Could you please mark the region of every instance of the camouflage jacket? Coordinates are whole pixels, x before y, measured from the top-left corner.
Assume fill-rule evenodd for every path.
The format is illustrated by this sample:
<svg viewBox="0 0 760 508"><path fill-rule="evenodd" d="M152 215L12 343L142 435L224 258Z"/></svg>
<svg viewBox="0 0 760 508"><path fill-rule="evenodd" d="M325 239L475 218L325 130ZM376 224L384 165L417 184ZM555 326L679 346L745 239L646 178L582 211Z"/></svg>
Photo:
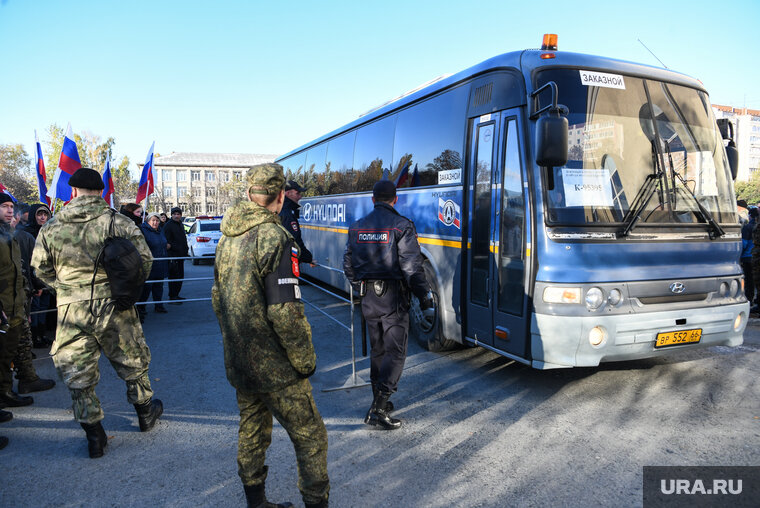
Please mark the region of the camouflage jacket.
<svg viewBox="0 0 760 508"><path fill-rule="evenodd" d="M16 321L24 318L24 307L27 297L25 289L25 280L22 269L22 258L19 245L8 224L0 222L0 302L3 310L9 319L16 318Z"/></svg>
<svg viewBox="0 0 760 508"><path fill-rule="evenodd" d="M227 210L221 225L223 236L217 246L215 268L215 281L212 291L213 306L219 322L223 339L226 373L229 381L236 389L253 393L261 393L279 390L313 373L316 363L309 324L305 316L298 283L298 251L293 238L281 225L278 215L250 201L244 201Z"/></svg>
<svg viewBox="0 0 760 508"><path fill-rule="evenodd" d="M98 196L80 196L75 198L41 228L33 253L31 263L37 277L56 291L58 306L90 299L95 261L108 236L111 220L110 209L104 200ZM128 238L136 247L143 261L144 273L149 273L152 265L152 256L143 236L135 224L128 218L116 212L114 219L114 236ZM110 298L111 294L105 270L101 265L95 278L94 299Z"/></svg>

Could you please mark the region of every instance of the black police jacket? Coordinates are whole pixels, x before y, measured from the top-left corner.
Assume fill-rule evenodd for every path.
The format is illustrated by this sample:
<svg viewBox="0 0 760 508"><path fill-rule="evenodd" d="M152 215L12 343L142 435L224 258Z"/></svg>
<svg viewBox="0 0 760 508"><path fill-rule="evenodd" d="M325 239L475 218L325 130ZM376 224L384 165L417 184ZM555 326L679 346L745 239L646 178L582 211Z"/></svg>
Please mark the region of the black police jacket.
<svg viewBox="0 0 760 508"><path fill-rule="evenodd" d="M283 227L291 233L296 241L300 248L300 252L299 261L305 263L311 263L313 259L312 253L306 247L302 239L300 225L298 221L300 215L299 210L301 206L289 198L285 197L282 209L279 214Z"/></svg>
<svg viewBox="0 0 760 508"><path fill-rule="evenodd" d="M348 279L352 282L381 279L406 280L412 291L419 299L423 299L430 289L423 270L423 261L414 224L408 219L402 216L389 204L378 202L371 213L350 226L346 250L344 256L344 271Z"/></svg>

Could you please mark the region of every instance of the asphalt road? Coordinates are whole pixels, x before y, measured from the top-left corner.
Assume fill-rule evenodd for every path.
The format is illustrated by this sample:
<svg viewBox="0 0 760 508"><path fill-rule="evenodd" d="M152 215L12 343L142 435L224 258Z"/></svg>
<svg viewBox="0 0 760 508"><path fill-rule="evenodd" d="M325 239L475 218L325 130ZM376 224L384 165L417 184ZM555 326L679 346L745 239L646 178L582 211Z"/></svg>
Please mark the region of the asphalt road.
<svg viewBox="0 0 760 508"><path fill-rule="evenodd" d="M394 402L405 426L394 433L372 430L361 422L371 400L370 387L326 392L322 389L342 385L351 374L349 333L307 306L318 357L318 371L312 378L316 402L328 429L331 506L495 507L500 506L641 506L643 465L760 465L760 323L752 323L740 348L715 347L678 353L666 358L611 364L592 369L537 371L481 349L463 349L442 354L428 353L410 341L407 364ZM164 416L152 432L140 434L134 409L126 402L124 385L105 359L101 358L101 380L97 392L103 404L109 444L104 458L89 460L83 430L73 421L68 391L60 382L53 390L35 394L35 405L14 410L14 421L0 425L0 434L10 437L10 445L0 452L0 506L161 506L178 507L246 505L236 466L237 414L234 392L224 376L221 336L210 302L188 302L162 315L149 312L144 328L153 357L150 373L155 392L165 405ZM276 424L269 453L268 498L300 504L293 449L283 429ZM346 305L304 286L304 297L345 322L349 319ZM183 297L208 297L211 281L186 282ZM45 377L57 377L45 350L38 350L37 371ZM212 276L212 267L186 264L186 277ZM368 380L368 359L358 358L358 375Z"/></svg>

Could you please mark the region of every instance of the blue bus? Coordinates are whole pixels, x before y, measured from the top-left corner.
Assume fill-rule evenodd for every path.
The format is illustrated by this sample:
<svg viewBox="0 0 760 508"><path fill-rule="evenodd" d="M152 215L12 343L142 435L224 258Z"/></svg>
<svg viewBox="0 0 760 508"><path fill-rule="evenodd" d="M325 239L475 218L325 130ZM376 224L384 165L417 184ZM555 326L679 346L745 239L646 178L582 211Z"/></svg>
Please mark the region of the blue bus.
<svg viewBox="0 0 760 508"><path fill-rule="evenodd" d="M736 153L731 125L717 125L706 90L698 80L669 70L606 58L558 51L555 36L546 37L542 49L504 53L459 73L442 77L362 115L358 119L278 158L288 176L309 188L301 202L301 223L304 239L318 263L341 270L349 225L372 210L371 188L383 177L397 183L399 212L415 222L428 276L439 307L433 326L422 319L414 296L411 311L412 332L432 352L459 344L480 346L539 369L570 367L657 356L686 348L741 345L749 311L739 259L741 244L733 187ZM348 287L341 274L316 266L303 272L334 287Z"/></svg>

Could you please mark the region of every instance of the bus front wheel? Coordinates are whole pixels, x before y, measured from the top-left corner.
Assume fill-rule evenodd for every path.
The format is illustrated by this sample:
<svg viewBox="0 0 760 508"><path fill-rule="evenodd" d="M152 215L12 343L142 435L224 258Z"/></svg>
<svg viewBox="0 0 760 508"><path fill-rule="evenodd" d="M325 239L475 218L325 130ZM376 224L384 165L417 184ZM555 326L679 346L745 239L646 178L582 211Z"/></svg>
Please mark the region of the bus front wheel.
<svg viewBox="0 0 760 508"><path fill-rule="evenodd" d="M458 343L443 336L441 320L438 285L433 269L429 262L425 260L423 267L427 281L429 282L435 303L436 313L432 323L424 319L420 308L419 301L415 296L411 295L410 318L410 325L412 332L416 337L419 343L428 350L432 352L438 352L448 350L454 348Z"/></svg>

